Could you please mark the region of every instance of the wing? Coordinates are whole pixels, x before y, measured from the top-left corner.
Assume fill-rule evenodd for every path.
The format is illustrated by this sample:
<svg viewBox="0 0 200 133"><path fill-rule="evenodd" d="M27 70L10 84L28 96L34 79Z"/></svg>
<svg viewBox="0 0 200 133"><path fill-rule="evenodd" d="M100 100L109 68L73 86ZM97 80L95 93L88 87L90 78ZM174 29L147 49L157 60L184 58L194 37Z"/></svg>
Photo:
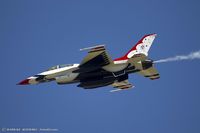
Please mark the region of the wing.
<svg viewBox="0 0 200 133"><path fill-rule="evenodd" d="M129 89L135 87L131 84L130 84L128 80L123 80L125 81L115 82L111 85L115 88L116 88L116 89L109 91L112 92L123 90Z"/></svg>
<svg viewBox="0 0 200 133"><path fill-rule="evenodd" d="M139 72L137 72L145 77L147 77L151 79L152 80L159 79L160 77L159 73L158 72L154 67L151 67L145 70L143 70Z"/></svg>
<svg viewBox="0 0 200 133"><path fill-rule="evenodd" d="M79 69L73 72L80 72L78 73L92 71L98 69L111 63L113 63L112 59L110 57L106 51L105 46L103 45L99 45L97 46L92 47L81 49L80 49L81 51L85 50L89 50L88 53L88 55L84 58L79 66Z"/></svg>

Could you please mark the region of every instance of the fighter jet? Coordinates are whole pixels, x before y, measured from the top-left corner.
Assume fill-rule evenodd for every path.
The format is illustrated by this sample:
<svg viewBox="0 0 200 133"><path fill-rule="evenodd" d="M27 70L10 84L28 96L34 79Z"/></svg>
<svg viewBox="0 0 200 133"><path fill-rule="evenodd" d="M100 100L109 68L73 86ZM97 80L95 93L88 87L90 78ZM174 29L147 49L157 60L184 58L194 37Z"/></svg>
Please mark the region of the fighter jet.
<svg viewBox="0 0 200 133"><path fill-rule="evenodd" d="M129 89L134 87L128 80L129 74L133 73L137 73L142 75L152 80L159 79L160 75L154 66L153 60L148 58L148 53L151 46L157 34L147 34L133 46L125 55L119 58L112 60L107 52L106 53L105 45L97 45L97 46L80 49L81 51L88 50L88 55L84 58L80 64L72 64L58 65L54 66L43 72L36 75L30 77L18 83L18 85L38 84L41 83L53 81L60 85L67 84L76 83L80 83L76 86L86 89L91 89L110 85L116 89L110 91L112 92Z"/></svg>

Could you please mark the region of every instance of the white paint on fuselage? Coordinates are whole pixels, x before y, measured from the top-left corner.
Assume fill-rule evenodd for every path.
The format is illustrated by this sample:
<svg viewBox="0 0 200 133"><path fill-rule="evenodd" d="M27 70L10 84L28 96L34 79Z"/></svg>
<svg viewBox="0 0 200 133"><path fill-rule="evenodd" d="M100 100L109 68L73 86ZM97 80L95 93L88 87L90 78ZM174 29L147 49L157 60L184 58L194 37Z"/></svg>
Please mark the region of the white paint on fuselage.
<svg viewBox="0 0 200 133"><path fill-rule="evenodd" d="M72 69L72 68L76 68L80 65L78 64L73 64L72 66L68 66L60 68L59 68L52 70L46 71L39 74L40 75L47 75L57 73L62 71L66 71Z"/></svg>
<svg viewBox="0 0 200 133"><path fill-rule="evenodd" d="M37 74L40 75L46 75L45 78L48 79L52 79L58 77L56 76L60 76L65 75L70 73L74 70L78 68L79 64L73 64L73 66L68 66L60 68L59 68L52 70L47 71Z"/></svg>
<svg viewBox="0 0 200 133"><path fill-rule="evenodd" d="M60 68L57 68L53 70L44 71L44 72L37 74L38 75L45 75L45 78L47 81L52 79L56 79L56 77L63 76L63 75L72 74L72 71L77 69L79 65L80 64L73 64L72 66L68 66ZM29 83L32 84L37 84L40 82L36 81L36 78L39 78L36 76L32 76L27 79L29 79ZM77 74L78 75L73 75L73 78L72 76L68 77L71 79L69 80L73 80L79 75Z"/></svg>
<svg viewBox="0 0 200 133"><path fill-rule="evenodd" d="M64 84L73 82L75 78L80 74L78 73L68 73L68 74L61 76L56 77L56 82L59 84Z"/></svg>

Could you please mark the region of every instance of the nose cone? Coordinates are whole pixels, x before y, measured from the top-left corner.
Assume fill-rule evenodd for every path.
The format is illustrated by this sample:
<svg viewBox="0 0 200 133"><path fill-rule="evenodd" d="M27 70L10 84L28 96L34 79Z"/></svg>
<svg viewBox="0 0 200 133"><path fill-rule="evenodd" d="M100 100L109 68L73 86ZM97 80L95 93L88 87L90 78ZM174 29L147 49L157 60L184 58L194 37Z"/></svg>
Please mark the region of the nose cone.
<svg viewBox="0 0 200 133"><path fill-rule="evenodd" d="M18 85L28 85L30 80L31 79L26 79L18 83Z"/></svg>

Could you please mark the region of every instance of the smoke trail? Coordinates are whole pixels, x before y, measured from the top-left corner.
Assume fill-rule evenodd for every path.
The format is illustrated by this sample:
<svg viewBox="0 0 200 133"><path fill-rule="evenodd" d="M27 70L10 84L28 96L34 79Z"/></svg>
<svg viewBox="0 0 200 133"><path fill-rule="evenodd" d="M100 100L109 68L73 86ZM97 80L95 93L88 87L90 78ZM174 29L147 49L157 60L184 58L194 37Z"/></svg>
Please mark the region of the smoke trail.
<svg viewBox="0 0 200 133"><path fill-rule="evenodd" d="M177 56L164 59L159 59L161 60L154 61L154 63L158 63L169 62L176 61L187 60L200 59L200 49L199 51L190 53L191 54L185 55L179 55Z"/></svg>

